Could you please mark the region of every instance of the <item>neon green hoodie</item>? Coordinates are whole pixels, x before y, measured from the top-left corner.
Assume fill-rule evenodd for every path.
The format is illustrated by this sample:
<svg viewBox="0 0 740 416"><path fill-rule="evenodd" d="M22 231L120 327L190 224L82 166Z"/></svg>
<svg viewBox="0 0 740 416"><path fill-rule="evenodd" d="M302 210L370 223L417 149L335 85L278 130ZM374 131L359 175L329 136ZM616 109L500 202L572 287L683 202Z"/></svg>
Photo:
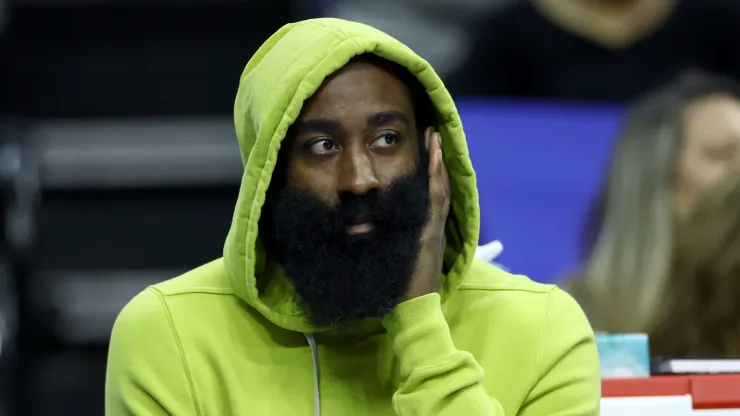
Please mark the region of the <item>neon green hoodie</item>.
<svg viewBox="0 0 740 416"><path fill-rule="evenodd" d="M242 75L235 106L235 123L245 170L223 257L171 280L149 287L130 301L117 318L111 340L106 388L106 413L111 416L192 415L417 415L466 416L473 415L570 416L597 415L600 401L599 365L592 331L577 302L556 287L535 283L522 276L512 275L473 258L478 239L479 213L476 183L461 124L452 99L431 67L404 45L381 32L364 25L333 19L316 19L285 26L268 39L248 63ZM439 110L444 160L449 170L453 192L445 258L451 270L441 278L440 292L403 302L381 320L366 320L351 334L333 335L310 324L296 304L289 281L267 258L258 239L258 222L280 144L290 124L298 117L303 101L315 92L326 76L343 66L353 56L369 52L403 65L421 81Z"/></svg>

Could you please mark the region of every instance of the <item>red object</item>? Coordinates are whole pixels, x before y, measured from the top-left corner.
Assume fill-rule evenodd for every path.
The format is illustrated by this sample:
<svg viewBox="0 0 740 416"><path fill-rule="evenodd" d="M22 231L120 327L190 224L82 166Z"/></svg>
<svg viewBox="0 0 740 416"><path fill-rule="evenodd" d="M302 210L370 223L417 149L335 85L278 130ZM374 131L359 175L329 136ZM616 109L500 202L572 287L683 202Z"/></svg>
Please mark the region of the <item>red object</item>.
<svg viewBox="0 0 740 416"><path fill-rule="evenodd" d="M606 379L602 380L602 397L627 397L650 396L678 396L691 394L691 382L690 377L680 376L655 376L655 377L620 379Z"/></svg>
<svg viewBox="0 0 740 416"><path fill-rule="evenodd" d="M658 376L646 378L620 379L608 379L602 380L602 397L633 397L656 396L679 396L688 394L692 396L694 409L717 409L740 408L740 375L695 375L693 376Z"/></svg>
<svg viewBox="0 0 740 416"><path fill-rule="evenodd" d="M713 375L711 376L696 376L691 378L692 387L693 407L696 409L705 409L740 408L740 375Z"/></svg>

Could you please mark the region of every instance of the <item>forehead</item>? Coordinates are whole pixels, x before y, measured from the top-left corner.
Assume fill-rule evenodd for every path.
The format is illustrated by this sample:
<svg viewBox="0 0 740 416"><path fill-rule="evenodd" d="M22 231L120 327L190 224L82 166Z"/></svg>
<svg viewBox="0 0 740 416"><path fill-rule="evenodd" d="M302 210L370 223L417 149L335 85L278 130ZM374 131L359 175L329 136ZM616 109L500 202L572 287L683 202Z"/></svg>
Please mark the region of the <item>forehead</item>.
<svg viewBox="0 0 740 416"><path fill-rule="evenodd" d="M726 94L716 94L698 100L687 106L685 113L685 139L689 145L695 144L710 143L721 141L736 140L740 141L740 100Z"/></svg>
<svg viewBox="0 0 740 416"><path fill-rule="evenodd" d="M351 119L356 116L364 118L367 114L372 113L393 110L402 112L411 119L413 115L413 105L409 90L397 77L386 70L370 63L362 62L355 62L347 65L325 80L321 87L307 102L302 112L301 119L320 118L329 118L341 120Z"/></svg>

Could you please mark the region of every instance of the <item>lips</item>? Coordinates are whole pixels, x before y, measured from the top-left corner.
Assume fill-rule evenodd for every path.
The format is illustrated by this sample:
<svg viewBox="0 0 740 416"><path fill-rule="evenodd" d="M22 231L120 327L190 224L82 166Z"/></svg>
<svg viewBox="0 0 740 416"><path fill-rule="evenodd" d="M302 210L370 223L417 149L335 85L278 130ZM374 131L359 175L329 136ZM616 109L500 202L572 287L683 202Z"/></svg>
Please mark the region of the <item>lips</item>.
<svg viewBox="0 0 740 416"><path fill-rule="evenodd" d="M371 222L368 218L364 217L348 222L348 226L352 226L359 225Z"/></svg>
<svg viewBox="0 0 740 416"><path fill-rule="evenodd" d="M347 226L346 230L348 234L363 234L371 231L373 227L372 222L365 220L363 221L354 221Z"/></svg>

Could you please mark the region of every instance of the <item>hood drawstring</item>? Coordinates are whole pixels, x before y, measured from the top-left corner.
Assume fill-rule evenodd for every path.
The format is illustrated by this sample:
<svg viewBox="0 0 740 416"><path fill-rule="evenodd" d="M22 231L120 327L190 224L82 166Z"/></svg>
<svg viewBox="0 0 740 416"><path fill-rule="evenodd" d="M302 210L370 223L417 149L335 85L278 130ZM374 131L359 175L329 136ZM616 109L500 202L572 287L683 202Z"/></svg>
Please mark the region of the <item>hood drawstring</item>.
<svg viewBox="0 0 740 416"><path fill-rule="evenodd" d="M319 380L319 373L318 350L315 338L313 333L304 333L305 338L306 338L311 350L314 372L314 416L321 416L321 405L320 401Z"/></svg>

